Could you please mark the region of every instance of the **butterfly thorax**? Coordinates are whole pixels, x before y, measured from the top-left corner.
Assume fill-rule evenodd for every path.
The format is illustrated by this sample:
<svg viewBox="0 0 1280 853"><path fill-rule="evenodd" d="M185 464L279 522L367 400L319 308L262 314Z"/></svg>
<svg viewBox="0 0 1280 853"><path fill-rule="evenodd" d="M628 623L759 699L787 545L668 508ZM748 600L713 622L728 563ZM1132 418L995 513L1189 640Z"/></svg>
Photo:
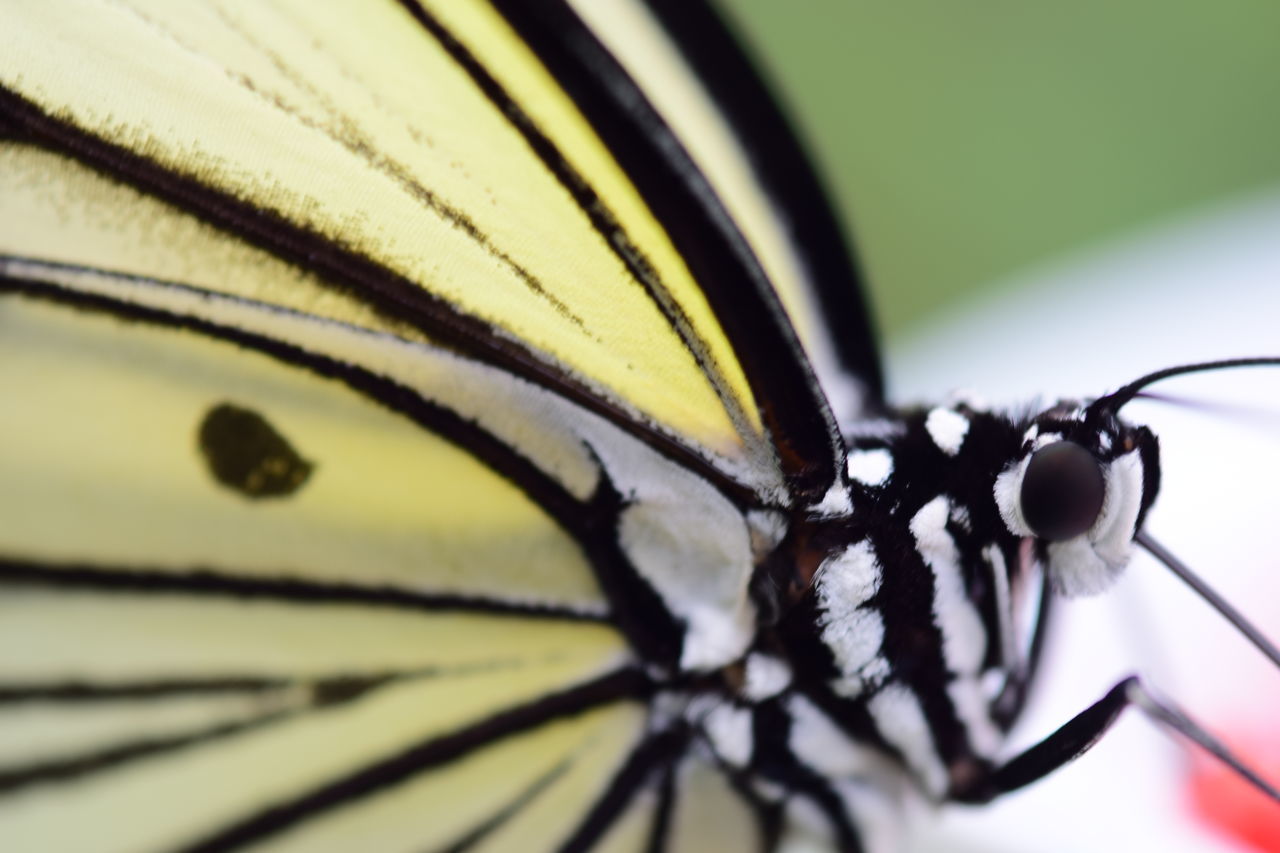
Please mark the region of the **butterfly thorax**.
<svg viewBox="0 0 1280 853"><path fill-rule="evenodd" d="M1128 541L1154 496L1159 474L1152 434L1068 402L1029 417L986 411L967 404L900 411L890 418L862 424L847 440L849 513L796 518L783 541L760 566L753 591L763 624L750 654L724 674L734 700L701 718L713 749L783 790L825 785L847 800L913 790L935 800L978 796L1023 705L1035 665L1051 587L1073 593L1114 575L1127 557ZM1066 455L1068 472L1034 473ZM1042 536L1027 528L1027 518L1054 529Z"/></svg>

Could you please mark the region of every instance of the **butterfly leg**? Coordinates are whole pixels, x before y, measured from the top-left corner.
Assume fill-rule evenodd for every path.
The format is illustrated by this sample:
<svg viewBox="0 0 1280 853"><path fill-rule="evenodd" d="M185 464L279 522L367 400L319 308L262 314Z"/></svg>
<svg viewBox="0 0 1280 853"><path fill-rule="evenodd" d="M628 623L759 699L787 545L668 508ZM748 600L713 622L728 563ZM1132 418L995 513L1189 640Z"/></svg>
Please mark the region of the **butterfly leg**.
<svg viewBox="0 0 1280 853"><path fill-rule="evenodd" d="M1205 729L1168 701L1158 697L1135 676L1131 676L1114 685L1105 695L1041 741L1003 763L965 789L951 792L955 801L969 803L985 803L1005 793L1016 790L1036 781L1080 756L1098 742L1127 706L1136 707L1157 723L1186 737L1229 766L1254 786L1280 803L1280 793Z"/></svg>

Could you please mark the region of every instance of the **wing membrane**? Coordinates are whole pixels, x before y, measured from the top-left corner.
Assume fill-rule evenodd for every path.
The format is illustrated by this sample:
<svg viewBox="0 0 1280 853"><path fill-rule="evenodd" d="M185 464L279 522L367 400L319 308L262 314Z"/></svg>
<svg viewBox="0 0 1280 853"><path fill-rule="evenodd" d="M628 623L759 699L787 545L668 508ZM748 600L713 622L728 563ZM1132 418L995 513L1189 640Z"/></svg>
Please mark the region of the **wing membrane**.
<svg viewBox="0 0 1280 853"><path fill-rule="evenodd" d="M559 164L575 177L558 176L508 113L524 103L499 100L475 80L476 71L447 50L451 33L407 22L401 7L360 4L299 8L261 4L214 12L190 25L165 3L149 9L115 4L67 12L44 6L10 28L4 84L21 100L19 120L47 144L82 146L96 165L171 196L284 255L317 237L335 249L330 258L309 256L314 269L440 333L495 358L515 338L527 353L520 369L563 380L655 425L759 487L769 486L771 455L737 359L682 262L643 207L595 137L567 139ZM503 36L492 13L481 29L486 67L516 66L525 79L545 81L524 99L567 133L572 106L513 35ZM45 46L60 45L100 73L69 78L56 71L69 57ZM655 277L649 291L615 249L622 242ZM588 214L607 209L618 225L602 234ZM171 69L165 85L150 85L151 69L159 64ZM567 191L565 181L584 183L593 200ZM462 17L470 6L448 3L450 14ZM402 85L403 80L431 80L429 88ZM357 9L360 39L350 38Z"/></svg>
<svg viewBox="0 0 1280 853"><path fill-rule="evenodd" d="M7 446L25 450L0 456L6 486L0 495L7 522L0 537L3 552L55 564L128 567L138 571L184 573L203 571L244 579L287 580L553 604L600 613L603 608L595 576L577 543L525 493L472 455L334 382L232 345L188 332L120 320L12 296L0 299L0 384L24 392L0 417L0 435ZM316 468L295 496L264 503L250 500L215 481L197 447L197 432L211 409L228 400L267 417Z"/></svg>
<svg viewBox="0 0 1280 853"><path fill-rule="evenodd" d="M624 0L587 1L571 4L619 60L677 134L752 247L779 296L838 418L853 419L880 404L882 385L872 325L862 302L859 275L820 183L787 120L737 43L711 9L701 3L661 0L635 3Z"/></svg>
<svg viewBox="0 0 1280 853"><path fill-rule="evenodd" d="M740 794L734 790L725 776L703 761L691 760L680 766L675 782L676 786L674 809L666 840L666 850L677 853L714 849L735 850L759 850L765 848L760 819Z"/></svg>
<svg viewBox="0 0 1280 853"><path fill-rule="evenodd" d="M502 805L505 784L493 784L489 798L476 795L475 784L446 795L452 771L437 769L535 727L533 749L564 759L560 732L542 725L627 695L624 689L601 690L593 679L619 653L619 644L600 628L543 626L529 634L511 633L503 655L493 665L407 671L353 690L349 672L346 690L320 691L303 676L292 676L288 689L245 699L239 710L206 696L202 716L187 709L186 720L177 719L174 694L134 699L144 709L139 722L170 712L167 726L130 732L122 717L124 701L79 700L79 714L96 722L98 741L88 740L88 723L79 726L81 741L71 755L6 757L0 772L0 802L21 807L0 809L0 830L19 849L100 850L156 849L216 838L226 847L284 834L320 813L342 815L345 806L374 802L390 784L426 776L436 793L373 836L392 839L386 849L422 849L404 841L408 832L430 839L433 823L421 821L425 801L443 821L453 811L465 827L468 813ZM171 630L172 660L185 673L205 669L182 655L199 641L198 658L217 642L207 621ZM32 732L43 709L66 712L57 701L28 700L28 714L0 705L0 717L19 734ZM472 627L454 623L451 644L495 633L482 619ZM290 637L259 630L260 649L276 656ZM100 609L146 610L135 601L96 599ZM251 669L260 665L248 658L239 667ZM199 698L186 697L187 706L199 705ZM562 687L582 682L594 688ZM552 635L539 643L538 630ZM533 639L524 650L514 645Z"/></svg>

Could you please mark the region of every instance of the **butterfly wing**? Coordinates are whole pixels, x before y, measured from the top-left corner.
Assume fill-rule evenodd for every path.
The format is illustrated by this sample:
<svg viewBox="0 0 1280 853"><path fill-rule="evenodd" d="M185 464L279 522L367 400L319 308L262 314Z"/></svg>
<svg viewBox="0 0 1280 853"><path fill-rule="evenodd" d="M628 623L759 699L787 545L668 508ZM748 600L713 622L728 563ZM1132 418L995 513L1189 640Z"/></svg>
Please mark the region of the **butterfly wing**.
<svg viewBox="0 0 1280 853"><path fill-rule="evenodd" d="M633 81L638 81L648 101L674 133L750 245L784 307L837 419L855 419L881 404L883 389L876 341L863 304L860 274L830 203L805 151L791 132L790 125L736 39L707 5L669 0L648 0L647 4L578 2L573 5Z"/></svg>
<svg viewBox="0 0 1280 853"><path fill-rule="evenodd" d="M685 77L677 41L663 34L660 15L620 4L610 15L473 3L172 5L168 3L46 4L10 16L0 63L0 384L6 389L0 481L0 633L11 652L0 658L0 836L49 849L225 848L266 840L300 849L347 849L373 837L382 849L548 847L568 837L627 847L682 818L647 783L683 749L670 733L645 734L648 685L638 662L711 665L749 622L750 508L788 509L823 497L841 456L830 414L765 273L773 277L810 353L843 352L815 318L831 235L796 249L797 208L769 208L777 197L706 88L687 85L681 103L660 103L658 78L630 77L617 34L644 22L668 76ZM874 363L826 357L859 394L875 399ZM681 144L711 126L721 149Z"/></svg>

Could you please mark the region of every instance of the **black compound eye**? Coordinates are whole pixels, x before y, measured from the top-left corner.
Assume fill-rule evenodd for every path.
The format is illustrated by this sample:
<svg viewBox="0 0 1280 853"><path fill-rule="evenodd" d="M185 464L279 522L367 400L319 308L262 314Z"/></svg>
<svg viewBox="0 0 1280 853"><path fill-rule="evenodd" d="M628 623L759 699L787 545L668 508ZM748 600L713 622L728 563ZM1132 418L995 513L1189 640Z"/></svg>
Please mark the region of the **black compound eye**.
<svg viewBox="0 0 1280 853"><path fill-rule="evenodd" d="M1090 452L1078 444L1068 441L1060 441L1042 447L1033 454L1026 468L1021 489L1021 506L1024 520L1037 536L1050 541L1066 540L1085 532L1094 524L1102 508L1105 491L1103 474L1098 462Z"/></svg>

